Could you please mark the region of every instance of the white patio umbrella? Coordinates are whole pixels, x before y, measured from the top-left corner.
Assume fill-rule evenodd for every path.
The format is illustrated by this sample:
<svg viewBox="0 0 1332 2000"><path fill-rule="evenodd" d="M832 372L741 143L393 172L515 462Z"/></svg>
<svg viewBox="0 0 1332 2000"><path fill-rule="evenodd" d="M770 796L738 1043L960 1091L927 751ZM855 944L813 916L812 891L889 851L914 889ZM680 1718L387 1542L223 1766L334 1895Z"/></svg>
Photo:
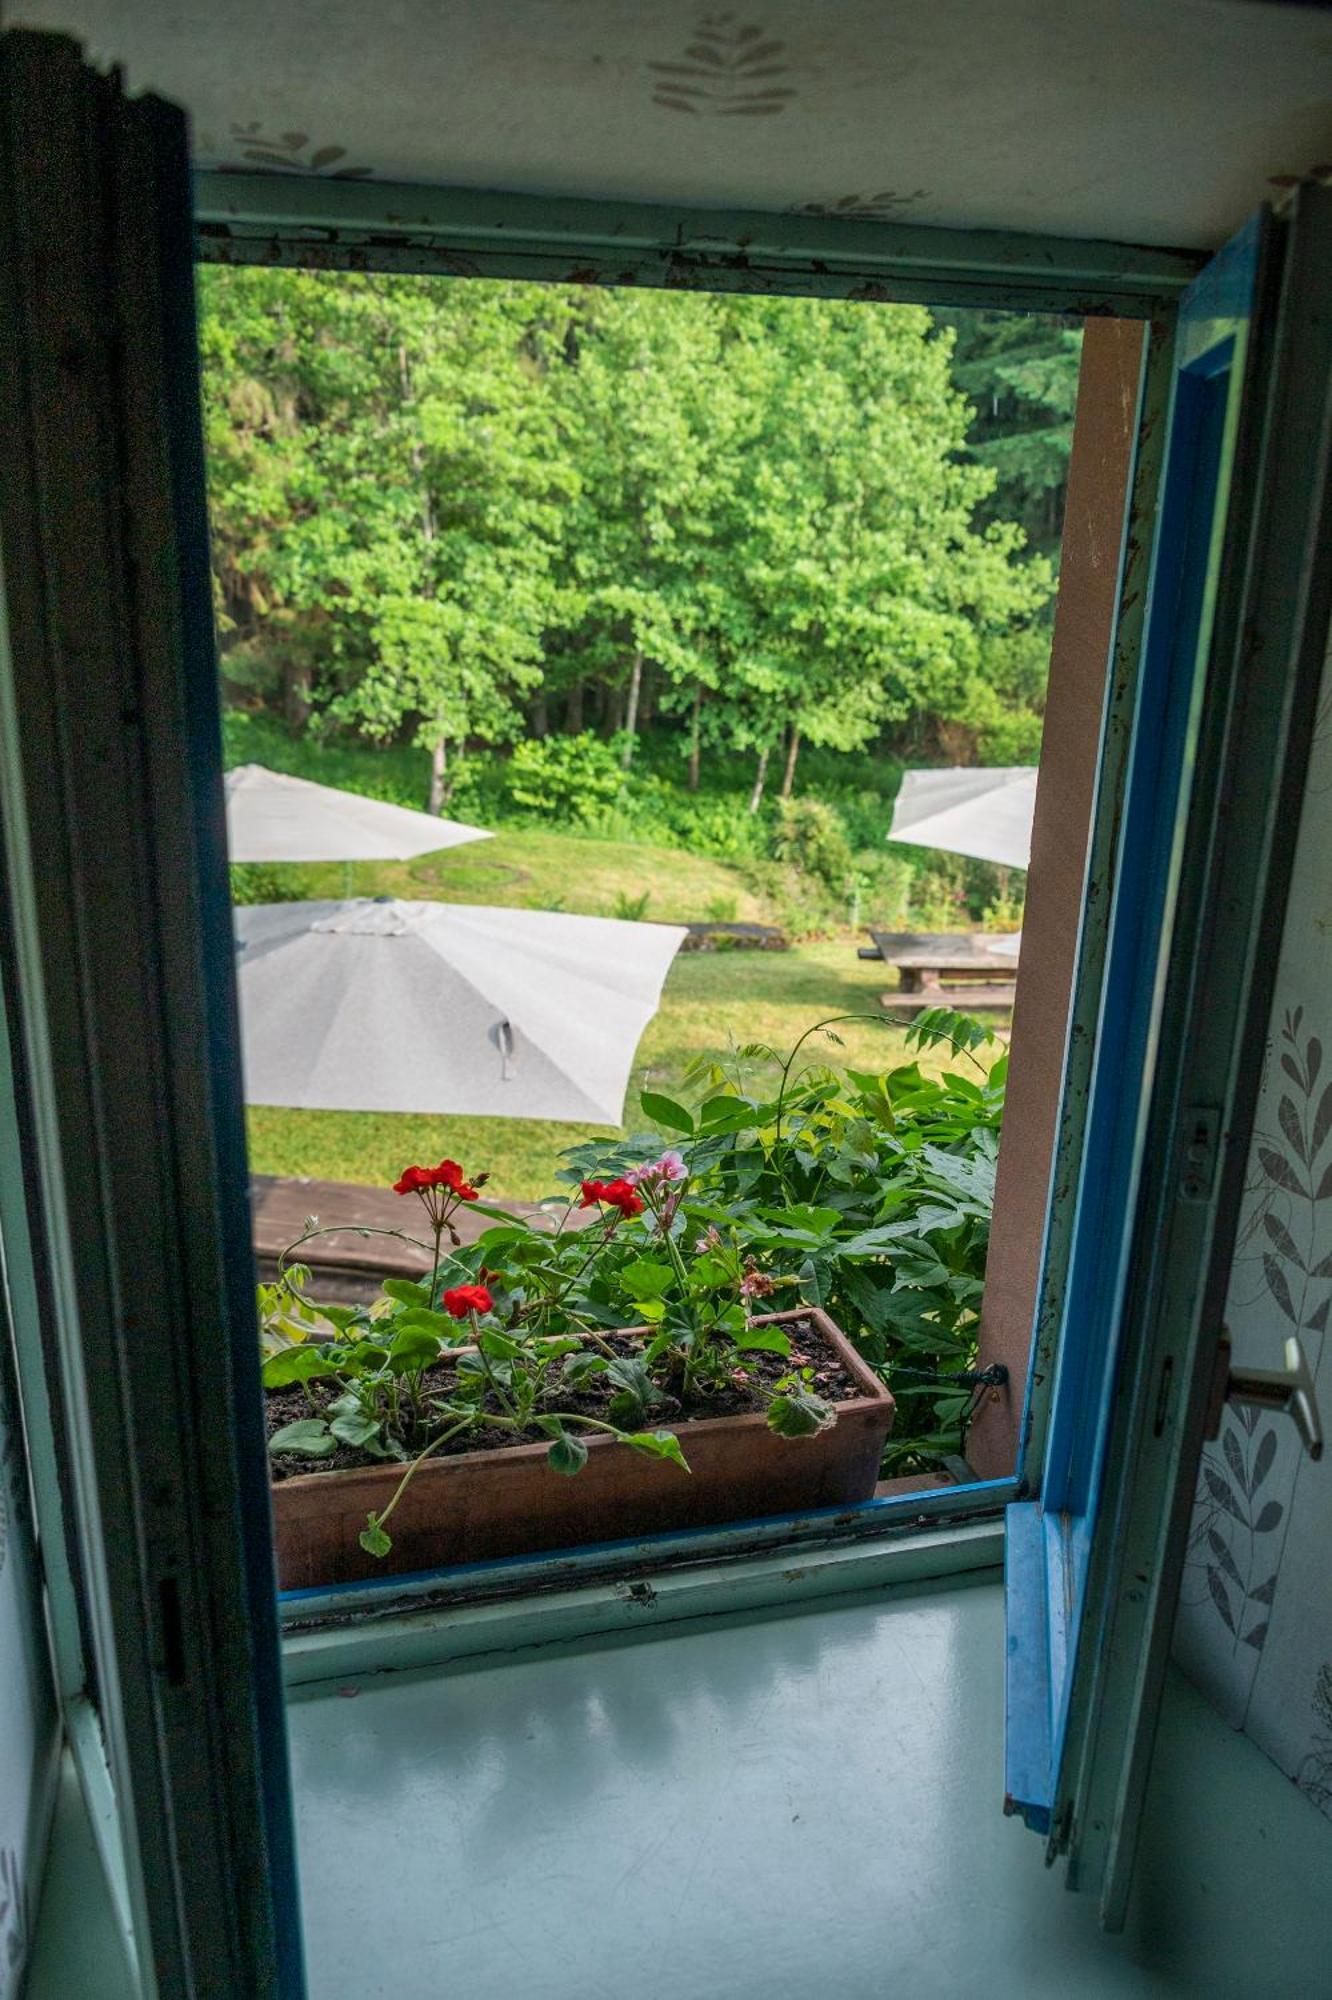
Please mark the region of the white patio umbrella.
<svg viewBox="0 0 1332 2000"><path fill-rule="evenodd" d="M229 771L225 778L229 855L232 862L303 862L405 859L492 836L481 829L248 764Z"/></svg>
<svg viewBox="0 0 1332 2000"><path fill-rule="evenodd" d="M235 911L246 1095L250 1102L297 1107L415 1112L619 1123L637 1042L659 1004L662 982L685 933L682 927L526 910L423 902L359 900L252 905Z"/></svg>
<svg viewBox="0 0 1332 2000"><path fill-rule="evenodd" d="M990 768L953 768L907 771L895 802L889 840L952 851L1005 866L1028 867L1038 772L1032 767L998 767Z"/></svg>

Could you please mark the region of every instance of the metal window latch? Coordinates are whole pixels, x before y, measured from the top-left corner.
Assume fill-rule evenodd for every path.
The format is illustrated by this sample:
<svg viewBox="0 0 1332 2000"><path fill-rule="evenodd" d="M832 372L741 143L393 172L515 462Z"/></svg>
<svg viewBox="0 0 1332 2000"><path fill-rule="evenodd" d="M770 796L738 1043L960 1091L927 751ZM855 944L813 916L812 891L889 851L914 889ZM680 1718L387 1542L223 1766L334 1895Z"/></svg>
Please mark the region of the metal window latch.
<svg viewBox="0 0 1332 2000"><path fill-rule="evenodd" d="M1231 1368L1231 1341L1223 1336L1218 1345L1205 1433L1210 1440L1219 1434L1223 1406L1228 1403L1287 1413L1292 1417L1303 1445L1312 1461L1322 1458L1323 1434L1313 1378L1300 1339L1292 1335L1285 1340L1285 1367L1281 1369Z"/></svg>

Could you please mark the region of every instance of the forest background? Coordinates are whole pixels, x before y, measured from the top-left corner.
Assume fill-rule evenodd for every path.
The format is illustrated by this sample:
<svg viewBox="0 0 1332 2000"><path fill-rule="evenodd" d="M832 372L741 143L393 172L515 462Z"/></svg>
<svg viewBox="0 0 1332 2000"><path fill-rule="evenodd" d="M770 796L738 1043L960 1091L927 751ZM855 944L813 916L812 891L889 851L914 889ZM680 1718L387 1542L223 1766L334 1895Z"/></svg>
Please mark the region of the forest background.
<svg viewBox="0 0 1332 2000"><path fill-rule="evenodd" d="M355 889L651 918L772 921L798 943L766 964L679 959L640 1056L644 1073L668 1084L709 1038L765 1039L876 995L846 947L855 924L937 929L1020 922L1022 873L885 843L894 793L906 763L1031 764L1038 753L1081 334L1072 322L1000 313L488 282L205 268L200 302L216 600L228 763L252 761L482 825L499 838L389 869L357 868ZM409 1138L400 1120L256 1110L251 1113L257 1167L369 1179ZM342 870L247 867L232 871L238 899L342 894ZM537 1129L507 1136L507 1192L539 1191L555 1140Z"/></svg>

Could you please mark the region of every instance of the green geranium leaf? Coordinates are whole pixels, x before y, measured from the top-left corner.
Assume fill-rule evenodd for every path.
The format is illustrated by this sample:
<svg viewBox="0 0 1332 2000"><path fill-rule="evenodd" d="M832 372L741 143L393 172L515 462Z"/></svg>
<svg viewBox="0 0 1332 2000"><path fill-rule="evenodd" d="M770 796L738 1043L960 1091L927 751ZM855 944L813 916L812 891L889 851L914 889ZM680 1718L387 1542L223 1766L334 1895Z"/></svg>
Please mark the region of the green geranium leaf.
<svg viewBox="0 0 1332 2000"><path fill-rule="evenodd" d="M798 1388L772 1398L768 1411L768 1426L777 1434L790 1438L808 1437L830 1427L835 1422L836 1410L823 1399L802 1388Z"/></svg>
<svg viewBox="0 0 1332 2000"><path fill-rule="evenodd" d="M484 1254L527 1241L533 1232L525 1226L511 1223L506 1226L498 1225L482 1232L477 1240L477 1247ZM482 1254L481 1262L489 1262L489 1255Z"/></svg>
<svg viewBox="0 0 1332 2000"><path fill-rule="evenodd" d="M625 1433L621 1441L636 1450L656 1458L670 1461L676 1464L687 1473L691 1470L681 1448L678 1438L670 1431L660 1429L648 1432Z"/></svg>
<svg viewBox="0 0 1332 2000"><path fill-rule="evenodd" d="M791 1343L789 1337L782 1327L775 1325L750 1325L735 1333L733 1339L736 1348L749 1351L763 1351L786 1357L791 1353Z"/></svg>
<svg viewBox="0 0 1332 2000"><path fill-rule="evenodd" d="M377 1372L387 1364L389 1350L378 1342L363 1340L348 1349L339 1359L340 1373L356 1375Z"/></svg>
<svg viewBox="0 0 1332 2000"><path fill-rule="evenodd" d="M330 1426L332 1434L339 1441L353 1448L364 1447L377 1437L379 1426L377 1419L355 1404L353 1398L353 1409L335 1415Z"/></svg>
<svg viewBox="0 0 1332 2000"><path fill-rule="evenodd" d="M570 1356L564 1370L565 1380L573 1387L579 1387L596 1375L607 1370L609 1363L605 1357L595 1352L584 1350Z"/></svg>
<svg viewBox="0 0 1332 2000"><path fill-rule="evenodd" d="M572 1476L581 1471L587 1461L588 1451L586 1444L579 1438L567 1432L561 1432L548 1449L547 1460L552 1469L567 1476Z"/></svg>
<svg viewBox="0 0 1332 2000"><path fill-rule="evenodd" d="M510 1361L520 1359L524 1354L523 1346L508 1335L493 1329L483 1329L478 1333L477 1346L489 1359Z"/></svg>
<svg viewBox="0 0 1332 2000"><path fill-rule="evenodd" d="M269 1441L269 1451L274 1455L292 1455L318 1459L326 1458L335 1453L337 1442L324 1419L308 1418L288 1424L275 1433Z"/></svg>
<svg viewBox="0 0 1332 2000"><path fill-rule="evenodd" d="M689 1111L675 1100L660 1093L648 1091L641 1093L639 1101L644 1116L665 1129L691 1136L694 1129L694 1121Z"/></svg>
<svg viewBox="0 0 1332 2000"><path fill-rule="evenodd" d="M279 1388L295 1383L336 1376L338 1369L320 1350L304 1346L279 1351L265 1360L262 1370L262 1380L266 1388Z"/></svg>
<svg viewBox="0 0 1332 2000"><path fill-rule="evenodd" d="M404 1305L416 1305L428 1307L430 1303L430 1292L428 1284L401 1279L390 1278L383 1281L382 1289L386 1297Z"/></svg>
<svg viewBox="0 0 1332 2000"><path fill-rule="evenodd" d="M391 1539L380 1524L378 1516L372 1513L368 1516L367 1527L361 1531L359 1538L360 1545L371 1555L380 1558L386 1556L392 1548Z"/></svg>
<svg viewBox="0 0 1332 2000"><path fill-rule="evenodd" d="M674 1272L670 1264L647 1259L637 1259L623 1266L617 1277L628 1296L636 1302L660 1298L669 1290L674 1280Z"/></svg>
<svg viewBox="0 0 1332 2000"><path fill-rule="evenodd" d="M395 1335L408 1329L428 1331L439 1341L446 1343L459 1338L459 1323L450 1314L413 1305L392 1318L389 1324Z"/></svg>
<svg viewBox="0 0 1332 2000"><path fill-rule="evenodd" d="M618 1386L646 1402L659 1393L653 1383L643 1360L637 1357L621 1357L607 1363L608 1378Z"/></svg>
<svg viewBox="0 0 1332 2000"><path fill-rule="evenodd" d="M426 1327L409 1323L399 1326L387 1355L388 1366L392 1373L399 1375L430 1366L440 1357L440 1336Z"/></svg>

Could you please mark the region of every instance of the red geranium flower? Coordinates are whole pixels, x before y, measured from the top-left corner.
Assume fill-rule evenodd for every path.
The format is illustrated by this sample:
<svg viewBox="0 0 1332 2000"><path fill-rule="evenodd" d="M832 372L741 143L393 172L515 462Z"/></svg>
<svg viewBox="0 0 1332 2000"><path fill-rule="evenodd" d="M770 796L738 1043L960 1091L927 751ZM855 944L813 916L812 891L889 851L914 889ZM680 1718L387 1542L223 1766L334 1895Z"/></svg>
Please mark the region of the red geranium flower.
<svg viewBox="0 0 1332 2000"><path fill-rule="evenodd" d="M486 1313L492 1309L493 1302L491 1293L484 1284L465 1284L444 1292L442 1300L443 1307L456 1319L462 1320L469 1313Z"/></svg>
<svg viewBox="0 0 1332 2000"><path fill-rule="evenodd" d="M394 1185L394 1192L400 1194L417 1193L425 1195L429 1190L440 1187L445 1188L460 1201L476 1200L479 1186L487 1177L483 1175L477 1176L475 1184L469 1184L464 1178L462 1169L456 1161L445 1159L435 1168L412 1166L405 1169L401 1177Z"/></svg>
<svg viewBox="0 0 1332 2000"><path fill-rule="evenodd" d="M645 1205L643 1200L625 1178L616 1178L609 1181L588 1180L581 1183L582 1200L579 1207L588 1208L599 1203L619 1210L620 1214L627 1218L642 1214Z"/></svg>

